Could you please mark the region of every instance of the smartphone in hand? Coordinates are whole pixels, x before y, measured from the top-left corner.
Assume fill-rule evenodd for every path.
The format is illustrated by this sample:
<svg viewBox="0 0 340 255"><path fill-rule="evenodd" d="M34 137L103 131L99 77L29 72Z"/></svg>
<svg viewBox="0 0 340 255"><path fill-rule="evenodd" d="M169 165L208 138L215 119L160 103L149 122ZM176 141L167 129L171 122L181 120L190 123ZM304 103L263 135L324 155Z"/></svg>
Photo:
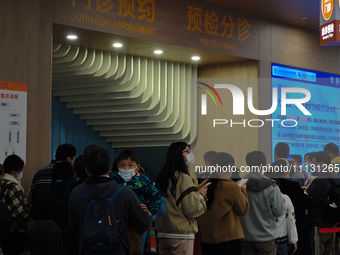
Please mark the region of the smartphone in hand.
<svg viewBox="0 0 340 255"><path fill-rule="evenodd" d="M241 179L238 183L238 185L241 187L243 184L247 183L249 179Z"/></svg>

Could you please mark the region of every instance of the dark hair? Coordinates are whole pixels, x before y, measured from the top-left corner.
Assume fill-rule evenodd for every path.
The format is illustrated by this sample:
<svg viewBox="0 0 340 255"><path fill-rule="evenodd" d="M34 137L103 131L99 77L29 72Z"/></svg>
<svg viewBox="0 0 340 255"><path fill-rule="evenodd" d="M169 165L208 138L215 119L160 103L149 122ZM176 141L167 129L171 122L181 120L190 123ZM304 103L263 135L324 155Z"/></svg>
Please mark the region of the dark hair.
<svg viewBox="0 0 340 255"><path fill-rule="evenodd" d="M266 158L265 154L261 151L252 151L247 154L245 160L246 160L246 164L251 167L254 166L256 166L261 167L266 165ZM259 169L259 171L262 171L262 169Z"/></svg>
<svg viewBox="0 0 340 255"><path fill-rule="evenodd" d="M84 150L83 157L83 161L84 165L88 171L90 173L95 176L103 175L109 171L110 159L110 158L109 154L105 148L99 145L88 145Z"/></svg>
<svg viewBox="0 0 340 255"><path fill-rule="evenodd" d="M58 161L60 162L56 162L52 170L52 181L54 182L57 180L73 180L74 178L74 170L71 164L67 161Z"/></svg>
<svg viewBox="0 0 340 255"><path fill-rule="evenodd" d="M304 162L306 158L307 156L312 163L312 161L314 156L316 152L309 152L311 153L306 153L304 156Z"/></svg>
<svg viewBox="0 0 340 255"><path fill-rule="evenodd" d="M16 172L21 171L24 165L24 161L17 155L14 154L10 155L4 160L3 167L4 172L9 174L13 172Z"/></svg>
<svg viewBox="0 0 340 255"><path fill-rule="evenodd" d="M204 161L206 162L210 162L212 165L215 155L216 157L217 152L215 151L207 151L206 153L205 151L203 158L204 156Z"/></svg>
<svg viewBox="0 0 340 255"><path fill-rule="evenodd" d="M316 152L313 156L314 160L319 163L323 162L322 163L327 165L331 164L331 158L329 154L330 153L328 153L324 151L318 151L320 152Z"/></svg>
<svg viewBox="0 0 340 255"><path fill-rule="evenodd" d="M234 166L235 164L235 162L233 157L231 154L224 152L220 152L216 154L216 155L213 162L213 166L217 166L217 165L221 167L228 166ZM207 191L207 195L208 199L206 203L206 204L209 209L211 205L214 200L215 190L218 183L219 178L212 178L208 181L212 183L209 187Z"/></svg>
<svg viewBox="0 0 340 255"><path fill-rule="evenodd" d="M74 164L74 170L77 176L81 179L87 179L88 177L88 175L87 175L83 161L83 154L79 156L75 159Z"/></svg>
<svg viewBox="0 0 340 255"><path fill-rule="evenodd" d="M63 145L59 145L56 152L55 157L57 161L62 161L67 160L68 156L69 157L73 159L76 155L76 148L71 144L61 144Z"/></svg>
<svg viewBox="0 0 340 255"><path fill-rule="evenodd" d="M129 158L133 161L137 163L137 165L140 164L140 158L138 152L135 150L130 148L126 148L119 151L119 153L115 159L114 158L112 169L114 172L118 170L117 167L117 163L118 165L119 161L128 159Z"/></svg>
<svg viewBox="0 0 340 255"><path fill-rule="evenodd" d="M302 163L302 159L301 155L295 155L291 156L291 159L295 159L297 162L297 163L301 164Z"/></svg>
<svg viewBox="0 0 340 255"><path fill-rule="evenodd" d="M156 179L156 187L161 190L164 196L168 197L167 191L169 186L169 182L171 182L170 188L170 192L174 197L178 179L175 175L176 171L178 171L189 175L187 166L184 159L183 155L183 151L188 145L184 142L176 142L171 144L168 148L166 159L165 163L162 170L159 173Z"/></svg>
<svg viewBox="0 0 340 255"><path fill-rule="evenodd" d="M290 152L289 146L285 143L281 142L279 143L275 146L274 153L276 153L277 157L279 158L283 158L287 159L289 156L289 150Z"/></svg>
<svg viewBox="0 0 340 255"><path fill-rule="evenodd" d="M280 158L275 161L276 162L271 163L271 165L273 168L277 166L278 167L286 167L284 168L290 170L290 164L291 164L287 159L283 158ZM273 178L281 178L287 173L283 171L273 171L271 174L267 175L268 177Z"/></svg>
<svg viewBox="0 0 340 255"><path fill-rule="evenodd" d="M140 164L140 158L136 150L129 148L127 148L125 149L120 150L118 156L116 157L117 161L118 162L122 160L130 158L131 160L137 162L135 163Z"/></svg>
<svg viewBox="0 0 340 255"><path fill-rule="evenodd" d="M335 156L339 156L339 150L338 146L334 143L329 143L324 146L324 150L325 152L333 154Z"/></svg>
<svg viewBox="0 0 340 255"><path fill-rule="evenodd" d="M45 220L43 221L36 221L33 226L28 237L28 249L32 254L37 255L64 255L64 248L62 235L60 230L58 226L51 220Z"/></svg>

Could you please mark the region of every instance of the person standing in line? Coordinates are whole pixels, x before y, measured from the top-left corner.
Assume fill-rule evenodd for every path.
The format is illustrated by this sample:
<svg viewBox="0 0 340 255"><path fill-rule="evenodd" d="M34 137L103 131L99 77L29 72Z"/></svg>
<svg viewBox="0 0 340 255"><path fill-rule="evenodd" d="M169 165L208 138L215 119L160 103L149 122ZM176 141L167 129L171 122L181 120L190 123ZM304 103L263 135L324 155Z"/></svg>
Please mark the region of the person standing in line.
<svg viewBox="0 0 340 255"><path fill-rule="evenodd" d="M167 207L166 213L156 219L156 228L158 232L159 248L159 254L183 254L193 255L194 236L198 229L196 218L203 214L206 209L205 198L207 191L207 185L198 190L188 172L188 167L194 163L194 157L188 146L185 142L175 142L170 145L168 149L165 165L157 177L156 186L161 191L166 199Z"/></svg>
<svg viewBox="0 0 340 255"><path fill-rule="evenodd" d="M71 226L77 228L79 239L79 255L109 255L113 254L118 255L129 254L128 239L128 227L132 226L141 233L147 230L150 224L150 218L147 212L143 210L139 201L135 194L131 189L127 188L110 179L110 159L109 154L104 147L97 145L89 145L84 150L83 157L83 161L87 174L89 177L86 181L75 188L72 192L69 201L69 219ZM95 201L103 201L113 196L115 194L114 199L111 200L115 211L115 220L118 227L118 236L119 244L115 251L94 251L89 240L85 240L84 236L86 225L85 218L89 204ZM109 217L110 225L111 227L111 217ZM101 235L106 233L100 233Z"/></svg>
<svg viewBox="0 0 340 255"><path fill-rule="evenodd" d="M207 209L205 213L199 217L203 255L208 254L213 254L217 255L221 254L236 255L240 255L242 251L242 240L244 237L242 227L239 220L239 216L245 216L249 209L249 204L246 191L246 183L244 183L240 186L231 179L231 172L227 172L225 173L218 173L216 178L210 178L209 181L211 184L208 189L207 196ZM212 165L223 167L234 166L234 159L230 154L223 152L219 152L215 157Z"/></svg>
<svg viewBox="0 0 340 255"><path fill-rule="evenodd" d="M282 158L288 159L290 150L289 146L285 143L283 142L278 143L275 147L274 152L274 160L276 161L277 159Z"/></svg>
<svg viewBox="0 0 340 255"><path fill-rule="evenodd" d="M152 182L145 174L141 173L142 167L141 169L140 158L137 152L131 148L127 148L119 151L118 156L114 159L113 166L113 172L110 177L118 183L118 184L122 184L132 189L141 203L141 205L146 212L148 212L151 217L155 217L162 204L162 195L160 191L154 186ZM135 255L140 254L143 252L147 234L145 231L141 237L139 232L134 230L132 225L129 230L129 241L130 253Z"/></svg>
<svg viewBox="0 0 340 255"><path fill-rule="evenodd" d="M281 193L287 195L290 199L294 207L298 237L297 249L295 253L293 253L297 255L312 254L313 247L312 246L312 241L310 237L310 232L314 230L306 214L311 205L311 200L307 193L301 188L297 181L293 181L289 176L289 172L275 176L280 179L276 179L278 185L281 191ZM287 159L279 159L271 165L287 165Z"/></svg>
<svg viewBox="0 0 340 255"><path fill-rule="evenodd" d="M31 186L30 187L27 196L28 200L30 204L33 204L38 195L41 194L48 189L52 182L52 170L56 162L61 161L68 161L72 166L76 155L76 148L71 144L63 144L58 146L55 157L56 159L51 161L49 165L46 166L41 169L34 175Z"/></svg>
<svg viewBox="0 0 340 255"><path fill-rule="evenodd" d="M6 158L3 165L4 173L0 180L0 199L4 202L8 209L10 213L11 217L11 225L10 234L4 238L2 245L2 249L4 254L9 255L15 255L19 254L25 250L26 246L27 232L28 234L27 225L29 217L29 205L27 200L24 195L24 191L20 183L21 179L23 175L23 170L24 162L19 156L12 154Z"/></svg>
<svg viewBox="0 0 340 255"><path fill-rule="evenodd" d="M285 210L281 193L279 188L274 181L265 176L262 169L266 164L266 157L264 153L260 151L254 151L246 154L246 162L248 166L252 167L253 171L243 177L250 180L247 183L247 192L249 204L249 213L239 219L242 225L245 237L243 241L242 255L250 255L254 254L261 255L276 255L275 232L275 222L276 218L282 215Z"/></svg>
<svg viewBox="0 0 340 255"><path fill-rule="evenodd" d="M60 230L53 220L44 220L42 221L36 221L30 231L28 238L28 244L27 251L19 255L65 255L63 241L62 234Z"/></svg>
<svg viewBox="0 0 340 255"><path fill-rule="evenodd" d="M290 163L287 159L281 158L272 163L270 166L282 169L281 171L276 172L275 180L281 191L284 203L285 208L285 212L281 216L277 217L276 222L276 239L275 241L277 245L277 255L288 255L291 247L292 253L296 252L298 248L298 244L297 243L298 239L297 226L295 218L295 210L291 199L289 195L295 194L296 197L302 190L297 182L290 179L288 179L290 174L289 170L290 168ZM290 183L291 192L285 193L285 187L289 186L289 181ZM308 238L308 230L307 226L302 226L307 229L304 233ZM306 246L302 247L307 250ZM304 203L301 200L300 203ZM299 251L303 251L301 248Z"/></svg>
<svg viewBox="0 0 340 255"><path fill-rule="evenodd" d="M340 168L340 161L339 150L338 146L334 143L329 143L324 146L324 151L328 153L330 155L331 159L331 164L334 165L335 169L339 170ZM339 175L340 173L340 172L338 173Z"/></svg>
<svg viewBox="0 0 340 255"><path fill-rule="evenodd" d="M332 228L336 227L337 222L330 219L324 210L324 205L328 205L328 198L327 193L331 190L333 186L337 186L340 185L340 179L334 171L334 169L330 169L331 162L331 158L328 152L322 151L318 151L313 156L313 164L315 167L316 172L314 173L316 177L312 182L307 190L307 192L311 198L311 207L308 211L308 215L313 224L322 228ZM335 241L336 235L333 231L333 233L320 233L319 238L319 249L321 255L334 255L335 249ZM327 168L324 166L328 166Z"/></svg>

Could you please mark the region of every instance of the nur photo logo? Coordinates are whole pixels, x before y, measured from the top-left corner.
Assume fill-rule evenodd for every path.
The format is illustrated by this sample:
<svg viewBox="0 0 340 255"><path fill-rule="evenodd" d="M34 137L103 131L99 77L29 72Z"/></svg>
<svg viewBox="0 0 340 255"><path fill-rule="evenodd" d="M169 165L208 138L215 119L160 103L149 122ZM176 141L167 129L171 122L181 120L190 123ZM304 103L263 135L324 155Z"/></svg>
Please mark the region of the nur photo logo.
<svg viewBox="0 0 340 255"><path fill-rule="evenodd" d="M247 87L247 94L246 94L248 110L253 114L259 116L270 116L275 112L279 106L281 118L279 119L252 119L248 120L244 119L240 122L233 121L233 119L227 119L223 118L213 119L213 127L220 125L230 124L231 127L237 125L253 127L262 127L267 122L271 122L272 128L275 123L280 123L282 127L294 127L298 125L297 118L286 119L283 117L287 116L287 108L298 109L300 115L308 116L312 115L303 104L307 103L311 98L311 94L308 89L297 87L280 87L280 94L277 87L273 87L271 91L271 106L267 109L256 109L254 105L254 95L252 87ZM208 115L207 96L208 94L213 101L216 107L217 103L215 97L219 100L221 107L231 107L231 103L233 116L241 116L245 115L245 96L242 90L237 86L233 84L214 84L213 86L202 82L198 82L196 83L205 87L196 87L206 93L201 94L201 115ZM223 106L221 96L224 93L230 93L232 97L232 103L228 101ZM219 88L219 93L215 90Z"/></svg>
<svg viewBox="0 0 340 255"><path fill-rule="evenodd" d="M222 101L219 95L215 89L211 86L205 83L200 82L196 82L199 84L205 86L206 88L199 87L196 88L203 90L202 91L208 93L206 94L202 94L201 97L201 103L202 101L201 108L201 113L202 115L206 115L207 113L207 95L208 94L210 96L214 102L216 107L217 105L216 101L215 99L211 92L208 89L209 89L216 95L219 101L221 106L222 106Z"/></svg>

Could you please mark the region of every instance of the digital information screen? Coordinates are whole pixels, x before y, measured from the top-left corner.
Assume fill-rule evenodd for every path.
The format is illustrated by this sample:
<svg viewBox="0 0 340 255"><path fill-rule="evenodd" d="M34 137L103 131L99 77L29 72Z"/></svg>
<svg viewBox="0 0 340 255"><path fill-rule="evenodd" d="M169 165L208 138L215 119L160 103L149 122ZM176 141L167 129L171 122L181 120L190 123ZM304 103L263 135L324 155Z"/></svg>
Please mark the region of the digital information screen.
<svg viewBox="0 0 340 255"><path fill-rule="evenodd" d="M305 153L321 151L326 144L332 142L339 146L340 140L340 105L339 101L340 85L340 76L332 74L308 70L287 66L272 64L272 93L274 88L277 88L278 100L278 104L275 111L272 115L272 119L280 119L280 121L287 119L292 119L297 122L289 121L285 121L289 126L293 126L297 123L296 127L286 127L277 121L272 128L272 151L274 151L275 145L280 142L284 142L288 144L290 148L290 156L297 154L304 158ZM305 115L295 104L287 104L286 110L286 115L282 115L281 108L282 88L303 88L308 90L311 94L311 99L307 102L302 104L312 115ZM286 99L299 99L307 97L304 93L296 93L286 93Z"/></svg>

